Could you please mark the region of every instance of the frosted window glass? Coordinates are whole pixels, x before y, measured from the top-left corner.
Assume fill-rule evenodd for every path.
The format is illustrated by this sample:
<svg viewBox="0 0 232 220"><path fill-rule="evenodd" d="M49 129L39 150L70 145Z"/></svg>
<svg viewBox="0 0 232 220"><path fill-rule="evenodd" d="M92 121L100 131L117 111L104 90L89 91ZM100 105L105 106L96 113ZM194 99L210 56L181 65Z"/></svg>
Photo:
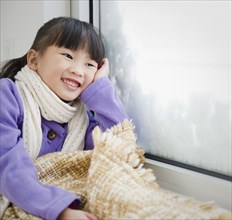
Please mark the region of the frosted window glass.
<svg viewBox="0 0 232 220"><path fill-rule="evenodd" d="M107 55L111 62L111 78L115 84L128 113L135 123L139 144L145 148L146 152L159 156L192 165L231 176L231 47L231 1L100 1L100 30L105 39L107 47Z"/></svg>

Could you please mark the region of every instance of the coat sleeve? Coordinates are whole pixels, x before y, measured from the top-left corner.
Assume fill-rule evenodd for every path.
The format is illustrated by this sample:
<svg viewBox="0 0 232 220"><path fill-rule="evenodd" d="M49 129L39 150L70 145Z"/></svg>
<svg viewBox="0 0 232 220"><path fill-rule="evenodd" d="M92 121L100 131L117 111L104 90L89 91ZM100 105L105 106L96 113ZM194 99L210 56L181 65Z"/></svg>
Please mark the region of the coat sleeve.
<svg viewBox="0 0 232 220"><path fill-rule="evenodd" d="M128 117L124 109L123 105L121 101L115 92L113 85L107 76L103 78L99 79L94 82L88 87L83 91L80 97L82 101L86 104L89 109L94 112L95 116L90 112L88 112L90 124L87 130L86 137L86 142L85 149L92 149L93 147L92 135L92 131L97 124L103 132L108 128L112 127L112 126L121 122Z"/></svg>
<svg viewBox="0 0 232 220"><path fill-rule="evenodd" d="M56 187L41 184L38 179L37 171L32 160L27 153L24 147L23 141L21 136L22 132L21 130L23 117L23 109L21 100L14 83L8 79L1 79L0 82L0 193L3 195L13 203L22 209L33 215L38 216L44 219L56 219L60 212L70 205L75 200L79 201L76 196L69 192Z"/></svg>

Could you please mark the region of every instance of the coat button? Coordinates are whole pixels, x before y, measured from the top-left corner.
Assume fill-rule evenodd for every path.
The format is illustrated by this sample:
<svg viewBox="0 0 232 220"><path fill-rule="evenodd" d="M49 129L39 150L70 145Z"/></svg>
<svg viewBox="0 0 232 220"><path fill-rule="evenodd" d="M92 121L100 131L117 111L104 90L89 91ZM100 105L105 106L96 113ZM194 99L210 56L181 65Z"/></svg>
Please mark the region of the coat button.
<svg viewBox="0 0 232 220"><path fill-rule="evenodd" d="M47 138L50 140L54 140L56 138L57 134L53 129L52 129L48 131Z"/></svg>

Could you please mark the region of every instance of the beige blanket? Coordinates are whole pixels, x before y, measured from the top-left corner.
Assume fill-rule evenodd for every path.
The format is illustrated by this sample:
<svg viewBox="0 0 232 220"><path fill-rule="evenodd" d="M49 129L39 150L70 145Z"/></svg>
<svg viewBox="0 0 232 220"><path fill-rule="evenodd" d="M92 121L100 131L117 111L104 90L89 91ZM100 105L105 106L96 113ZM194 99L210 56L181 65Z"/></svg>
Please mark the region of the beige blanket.
<svg viewBox="0 0 232 220"><path fill-rule="evenodd" d="M204 203L191 198L186 198L168 192L161 188L155 181L155 177L152 170L143 168L144 161L143 150L136 145L136 138L132 123L126 120L103 133L102 133L98 127L94 129L93 135L95 148L93 151L83 151L72 153L64 153L60 152L49 154L37 159L35 163L37 167L40 180L42 183L55 185L68 190L81 197L84 210L88 211L95 215L101 220L118 219L166 219L181 219L185 220L190 219L231 219L231 213L223 209L216 205ZM30 220L41 219L25 212L11 204L4 213L3 220L15 219Z"/></svg>

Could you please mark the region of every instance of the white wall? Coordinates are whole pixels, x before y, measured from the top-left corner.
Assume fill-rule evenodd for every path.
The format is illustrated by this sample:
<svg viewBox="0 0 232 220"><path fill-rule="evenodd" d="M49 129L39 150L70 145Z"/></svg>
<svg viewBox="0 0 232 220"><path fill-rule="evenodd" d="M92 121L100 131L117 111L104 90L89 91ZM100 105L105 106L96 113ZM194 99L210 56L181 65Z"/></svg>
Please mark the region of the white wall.
<svg viewBox="0 0 232 220"><path fill-rule="evenodd" d="M10 59L24 55L31 46L37 31L45 22L54 17L63 16L70 16L70 0L49 0L29 1L13 0L9 1L5 0L0 0L1 8L1 47L0 60L3 61L7 59Z"/></svg>

